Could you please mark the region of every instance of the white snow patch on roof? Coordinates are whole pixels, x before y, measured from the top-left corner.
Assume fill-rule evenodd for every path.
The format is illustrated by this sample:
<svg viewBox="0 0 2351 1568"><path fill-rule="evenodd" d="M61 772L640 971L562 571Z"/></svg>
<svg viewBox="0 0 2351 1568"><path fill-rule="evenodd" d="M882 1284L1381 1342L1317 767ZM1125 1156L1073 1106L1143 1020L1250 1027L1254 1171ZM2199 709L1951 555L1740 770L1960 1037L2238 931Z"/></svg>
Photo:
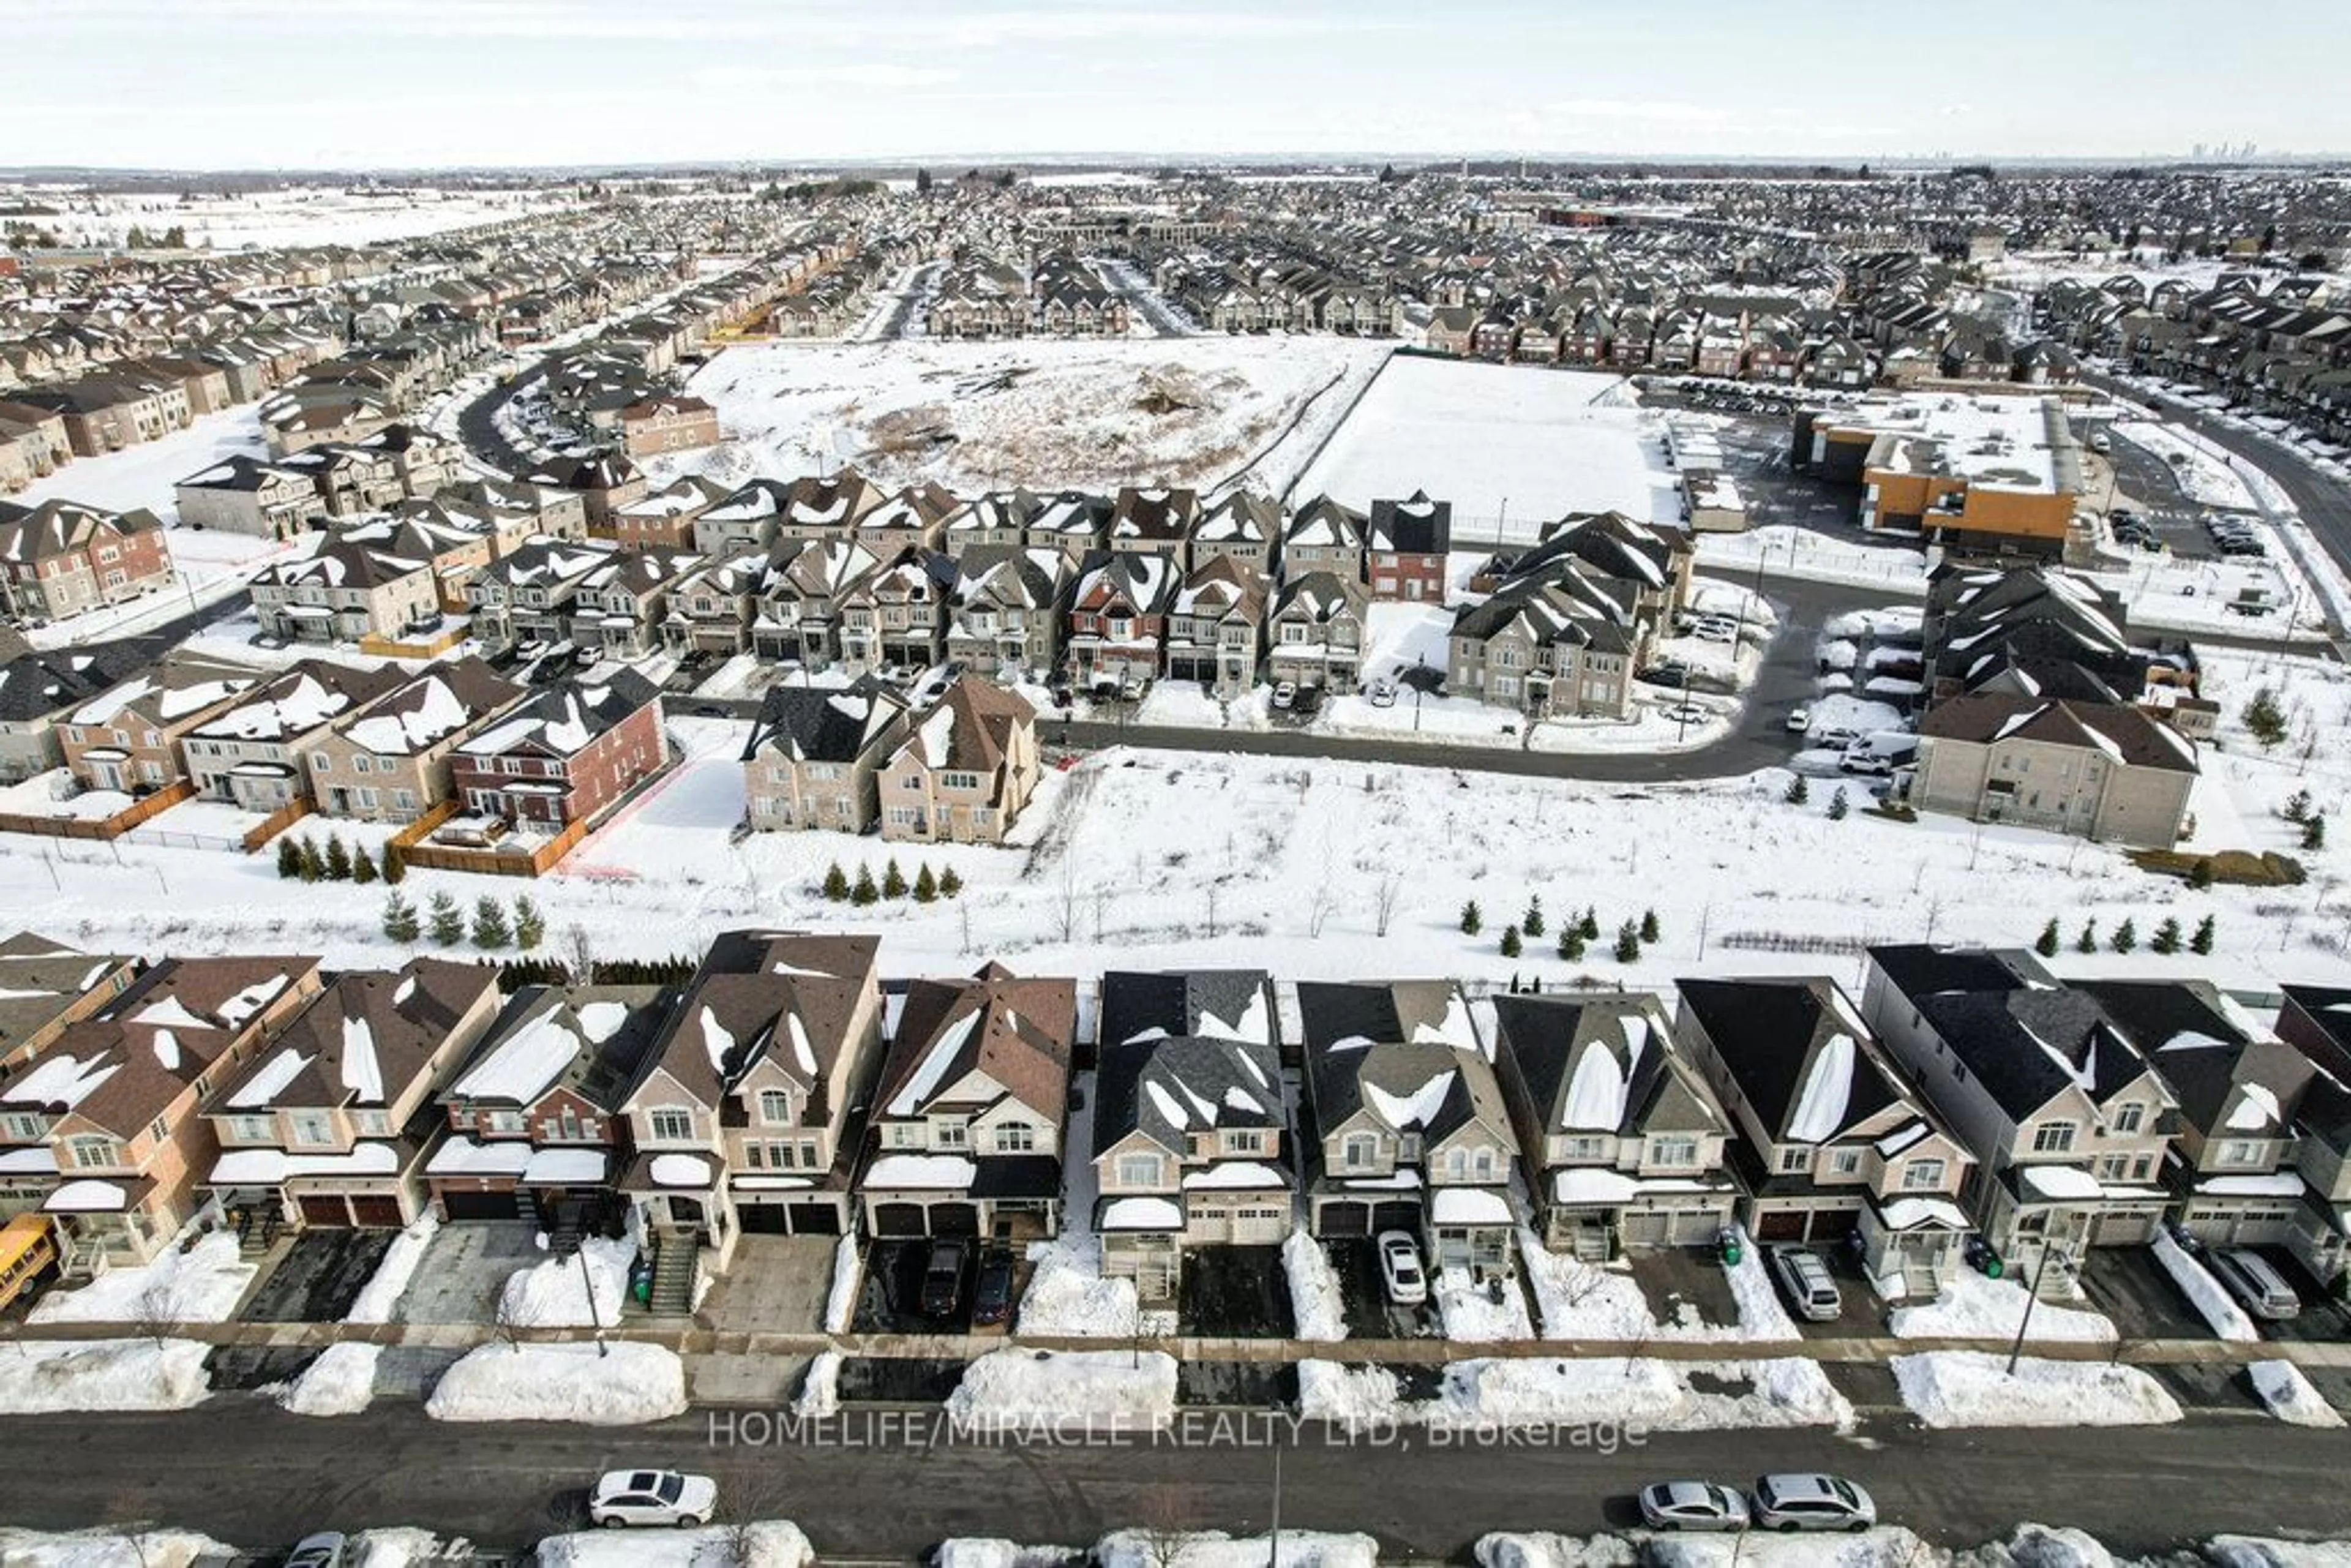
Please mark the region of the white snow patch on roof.
<svg viewBox="0 0 2351 1568"><path fill-rule="evenodd" d="M1789 1125L1788 1136L1796 1141L1817 1144L1833 1136L1844 1126L1851 1094L1858 1049L1852 1035L1839 1031L1823 1043L1814 1056Z"/></svg>

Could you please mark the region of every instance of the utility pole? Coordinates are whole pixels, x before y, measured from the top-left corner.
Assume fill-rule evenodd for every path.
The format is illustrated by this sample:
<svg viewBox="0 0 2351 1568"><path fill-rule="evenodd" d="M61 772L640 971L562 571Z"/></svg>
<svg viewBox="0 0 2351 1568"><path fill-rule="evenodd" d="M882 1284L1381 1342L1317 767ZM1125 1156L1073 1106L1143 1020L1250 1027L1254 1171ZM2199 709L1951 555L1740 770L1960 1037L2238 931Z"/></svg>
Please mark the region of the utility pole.
<svg viewBox="0 0 2351 1568"><path fill-rule="evenodd" d="M2006 1365L2006 1375L2011 1378L2015 1376L2033 1308L2039 1298L2043 1280L2053 1249L2052 1241L2044 1230L2041 1253L2034 1270L2033 1279Z"/></svg>
<svg viewBox="0 0 2351 1568"><path fill-rule="evenodd" d="M1280 1568L1280 1554L1282 1443L1278 1432L1273 1441L1273 1492L1270 1532L1269 1568Z"/></svg>

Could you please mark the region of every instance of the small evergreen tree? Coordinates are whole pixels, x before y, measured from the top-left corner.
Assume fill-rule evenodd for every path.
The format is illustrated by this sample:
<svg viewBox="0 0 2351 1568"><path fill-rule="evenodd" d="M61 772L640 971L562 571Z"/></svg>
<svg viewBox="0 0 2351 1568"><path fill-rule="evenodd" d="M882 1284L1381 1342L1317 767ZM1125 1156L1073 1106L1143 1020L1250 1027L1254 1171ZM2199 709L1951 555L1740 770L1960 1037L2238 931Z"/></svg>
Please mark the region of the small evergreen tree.
<svg viewBox="0 0 2351 1568"><path fill-rule="evenodd" d="M2097 948L2095 919L2085 921L2075 943L2075 951L2084 954L2094 954Z"/></svg>
<svg viewBox="0 0 2351 1568"><path fill-rule="evenodd" d="M429 904L431 934L434 941L440 946L453 946L464 938L465 927L463 913L455 897L445 890L439 890L433 894Z"/></svg>
<svg viewBox="0 0 2351 1568"><path fill-rule="evenodd" d="M1588 904L1580 921L1580 933L1586 942L1597 940L1600 935L1600 928L1596 917L1596 907Z"/></svg>
<svg viewBox="0 0 2351 1568"><path fill-rule="evenodd" d="M1474 936L1479 934L1482 928L1482 913L1478 903L1473 899L1465 904L1459 919L1459 928L1464 935Z"/></svg>
<svg viewBox="0 0 2351 1568"><path fill-rule="evenodd" d="M938 895L937 880L926 862L919 867L913 889L913 895L917 902L925 904L935 902Z"/></svg>
<svg viewBox="0 0 2351 1568"><path fill-rule="evenodd" d="M352 864L349 850L340 834L330 834L327 843L323 863L327 880L340 882L350 880L352 873Z"/></svg>
<svg viewBox="0 0 2351 1568"><path fill-rule="evenodd" d="M2110 947L2116 954L2127 954L2135 950L2137 940L2134 918L2126 917L2114 930L2110 938Z"/></svg>
<svg viewBox="0 0 2351 1568"><path fill-rule="evenodd" d="M1630 963L1638 959L1641 950L1641 939L1637 925L1629 918L1619 927L1614 949L1614 956L1620 962Z"/></svg>
<svg viewBox="0 0 2351 1568"><path fill-rule="evenodd" d="M324 879L326 874L326 862L316 842L305 837L299 848L299 878L306 883L316 883Z"/></svg>
<svg viewBox="0 0 2351 1568"><path fill-rule="evenodd" d="M421 931L419 916L413 904L396 889L389 894L382 915L382 928L387 938L397 943L413 944L418 940Z"/></svg>
<svg viewBox="0 0 2351 1568"><path fill-rule="evenodd" d="M1558 955L1562 959L1572 962L1583 960L1586 952L1586 942L1579 924L1572 922L1562 927L1557 945Z"/></svg>
<svg viewBox="0 0 2351 1568"><path fill-rule="evenodd" d="M2210 888L2214 881L2214 866L2210 857L2203 856L2197 859L2190 867L2186 881L2190 889L2200 891Z"/></svg>
<svg viewBox="0 0 2351 1568"><path fill-rule="evenodd" d="M2209 956L2213 949L2215 935L2215 920L2212 915L2207 914L2199 922L2190 937L2189 946L2191 952L2199 956Z"/></svg>
<svg viewBox="0 0 2351 1568"><path fill-rule="evenodd" d="M1840 821L1845 818L1849 810L1848 790L1841 785L1834 791L1825 815L1832 821Z"/></svg>
<svg viewBox="0 0 2351 1568"><path fill-rule="evenodd" d="M2287 722L2272 689L2264 686L2258 689L2248 704L2243 716L2244 723L2258 742L2265 747L2274 747L2287 737Z"/></svg>
<svg viewBox="0 0 2351 1568"><path fill-rule="evenodd" d="M545 916L527 894L516 896L513 911L513 931L515 945L519 950L528 951L538 948L545 938Z"/></svg>
<svg viewBox="0 0 2351 1568"><path fill-rule="evenodd" d="M396 885L403 881L406 873L404 857L397 844L387 844L383 854L382 864L383 880L389 884Z"/></svg>
<svg viewBox="0 0 2351 1568"><path fill-rule="evenodd" d="M862 907L875 904L880 896L880 891L873 879L870 866L861 865L861 869L852 891L851 900L853 904Z"/></svg>
<svg viewBox="0 0 2351 1568"><path fill-rule="evenodd" d="M887 862L881 889L883 896L893 900L904 898L909 892L908 884L893 855Z"/></svg>
<svg viewBox="0 0 2351 1568"><path fill-rule="evenodd" d="M1499 950L1501 956L1513 958L1519 957L1523 950L1520 929L1515 924L1505 926L1500 938Z"/></svg>
<svg viewBox="0 0 2351 1568"><path fill-rule="evenodd" d="M1660 928L1658 918L1654 908L1645 909L1639 924L1639 937L1646 944L1654 944L1659 939Z"/></svg>
<svg viewBox="0 0 2351 1568"><path fill-rule="evenodd" d="M351 871L351 880L358 884L371 884L378 880L379 873L376 862L362 845L356 850L352 857Z"/></svg>
<svg viewBox="0 0 2351 1568"><path fill-rule="evenodd" d="M301 873L301 860L298 843L289 836L281 836L278 840L279 848L277 853L277 872L280 879L292 879L299 877Z"/></svg>
<svg viewBox="0 0 2351 1568"><path fill-rule="evenodd" d="M1539 894L1531 895L1529 907L1520 925L1522 931L1526 936L1539 938L1545 934L1545 924Z"/></svg>
<svg viewBox="0 0 2351 1568"><path fill-rule="evenodd" d="M849 880L840 865L836 861L829 866L821 885L822 895L829 901L839 903L848 899L851 891Z"/></svg>
<svg viewBox="0 0 2351 1568"><path fill-rule="evenodd" d="M2312 795L2306 788L2295 791L2287 800L2282 809L2282 813L2288 821L2299 823L2305 821L2311 812L2313 802Z"/></svg>
<svg viewBox="0 0 2351 1568"><path fill-rule="evenodd" d="M2314 812L2304 822L2300 846L2305 851L2314 851L2324 847L2325 833L2325 818L2324 812Z"/></svg>
<svg viewBox="0 0 2351 1568"><path fill-rule="evenodd" d="M513 932L504 905L491 896L484 895L475 904L471 929L471 939L474 946L485 951L493 951L506 947L512 941Z"/></svg>
<svg viewBox="0 0 2351 1568"><path fill-rule="evenodd" d="M2047 923L2034 945L2035 952L2044 957L2053 956L2058 952L2061 943L2058 921L2053 916Z"/></svg>
<svg viewBox="0 0 2351 1568"><path fill-rule="evenodd" d="M958 873L950 865L942 872L939 881L939 890L943 897L951 898L957 896L963 889L963 882Z"/></svg>
<svg viewBox="0 0 2351 1568"><path fill-rule="evenodd" d="M2168 916L2158 925L2150 941L2150 950L2157 954L2168 956L2178 953L2182 944L2182 935L2179 919Z"/></svg>
<svg viewBox="0 0 2351 1568"><path fill-rule="evenodd" d="M1785 803L1800 806L1806 804L1809 800L1809 787L1807 778L1799 772L1793 776L1784 794Z"/></svg>

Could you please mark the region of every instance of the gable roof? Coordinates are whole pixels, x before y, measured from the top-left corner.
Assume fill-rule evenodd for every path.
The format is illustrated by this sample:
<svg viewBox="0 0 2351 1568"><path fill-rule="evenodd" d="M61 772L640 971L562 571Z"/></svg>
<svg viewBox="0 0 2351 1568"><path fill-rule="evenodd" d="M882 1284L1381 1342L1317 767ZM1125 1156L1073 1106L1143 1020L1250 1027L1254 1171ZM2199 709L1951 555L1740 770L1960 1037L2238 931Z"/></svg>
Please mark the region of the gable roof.
<svg viewBox="0 0 2351 1568"><path fill-rule="evenodd" d="M648 705L658 701L660 693L653 684L633 668L624 668L592 685L576 677L548 686L508 711L495 724L460 744L459 751L470 757L498 756L528 748L561 757L572 756Z"/></svg>
<svg viewBox="0 0 2351 1568"><path fill-rule="evenodd" d="M821 689L777 684L769 688L746 742L741 759L750 762L772 747L795 761L853 762L893 734L909 706L897 687L869 674L841 689Z"/></svg>
<svg viewBox="0 0 2351 1568"><path fill-rule="evenodd" d="M1754 979L1687 979L1677 982L1684 1008L1701 1024L1726 1070L1773 1142L1829 1143L1892 1106L1910 1106L1909 1096L1859 1017L1832 981L1817 977L1773 977Z"/></svg>
<svg viewBox="0 0 2351 1568"><path fill-rule="evenodd" d="M1700 1133L1723 1129L1724 1120L1696 1074L1682 1064L1672 1048L1670 1027L1657 998L1641 992L1584 998L1535 995L1506 995L1494 998L1496 1053L1512 1061L1530 1098L1529 1118L1544 1131L1583 1132L1636 1136L1652 1128Z"/></svg>
<svg viewBox="0 0 2351 1568"><path fill-rule="evenodd" d="M1959 695L1932 707L1919 724L1921 738L1938 738L1989 746L2017 739L2095 751L2125 766L2192 774L2199 770L2194 743L2165 724L2129 706L2095 705L1989 691Z"/></svg>
<svg viewBox="0 0 2351 1568"><path fill-rule="evenodd" d="M1075 1020L1075 982L1065 978L1025 978L993 962L967 979L911 981L874 1102L875 1117L920 1117L963 1080L977 1071L1047 1121L1057 1124L1065 1118Z"/></svg>
<svg viewBox="0 0 2351 1568"><path fill-rule="evenodd" d="M444 1104L531 1106L559 1087L569 1089L591 1106L607 1113L618 1112L625 1090L635 1081L679 995L675 988L654 985L532 987L517 991L451 1078L438 1100Z"/></svg>
<svg viewBox="0 0 2351 1568"><path fill-rule="evenodd" d="M399 1099L444 1045L463 1016L497 988L496 973L485 966L420 956L395 972L370 970L346 972L330 982L255 1056L246 1071L227 1080L204 1108L209 1112L261 1113L285 1108L383 1107Z"/></svg>

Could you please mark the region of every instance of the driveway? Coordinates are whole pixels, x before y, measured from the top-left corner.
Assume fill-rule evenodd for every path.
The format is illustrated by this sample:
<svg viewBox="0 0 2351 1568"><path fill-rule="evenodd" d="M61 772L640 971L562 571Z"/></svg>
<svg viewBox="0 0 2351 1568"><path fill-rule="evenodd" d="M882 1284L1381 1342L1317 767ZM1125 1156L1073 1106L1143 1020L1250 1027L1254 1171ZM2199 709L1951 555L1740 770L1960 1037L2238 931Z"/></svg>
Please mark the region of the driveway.
<svg viewBox="0 0 2351 1568"><path fill-rule="evenodd" d="M1294 1317L1279 1247L1208 1246L1186 1250L1178 1287L1178 1327L1181 1334L1288 1339L1294 1332Z"/></svg>
<svg viewBox="0 0 2351 1568"><path fill-rule="evenodd" d="M1442 1332L1432 1292L1430 1301L1416 1307L1389 1302L1373 1240L1368 1239L1332 1239L1322 1241L1341 1290L1344 1321L1351 1338L1400 1338L1437 1337Z"/></svg>
<svg viewBox="0 0 2351 1568"><path fill-rule="evenodd" d="M319 1228L297 1232L274 1267L249 1291L238 1315L241 1321L256 1322L330 1322L342 1321L381 1262L398 1232L388 1229Z"/></svg>
<svg viewBox="0 0 2351 1568"><path fill-rule="evenodd" d="M1768 1246L1762 1260L1775 1292L1802 1334L1810 1338L1871 1337L1886 1332L1886 1308L1863 1272L1854 1249L1841 1243L1807 1248L1825 1265L1839 1292L1841 1312L1834 1318L1817 1322L1803 1317L1789 1301L1788 1294L1771 1261Z"/></svg>
<svg viewBox="0 0 2351 1568"><path fill-rule="evenodd" d="M515 1271L539 1262L547 1256L536 1244L534 1228L523 1221L467 1221L443 1225L426 1249L411 1286L395 1308L393 1321L404 1323L489 1323L495 1322L497 1303L507 1279Z"/></svg>
<svg viewBox="0 0 2351 1568"><path fill-rule="evenodd" d="M821 1331L831 1284L837 1238L747 1234L740 1237L728 1270L713 1287L704 1312L713 1327L727 1332L812 1333Z"/></svg>
<svg viewBox="0 0 2351 1568"><path fill-rule="evenodd" d="M2264 1338L2292 1343L2340 1343L2351 1339L2351 1317L2341 1296L2319 1283L2293 1254L2282 1247L2253 1248L2295 1291L2303 1304L2298 1316L2281 1322L2254 1320Z"/></svg>
<svg viewBox="0 0 2351 1568"><path fill-rule="evenodd" d="M1689 1316L1706 1324L1731 1327L1740 1322L1738 1307L1718 1249L1711 1248L1669 1248L1627 1254L1630 1271L1646 1301L1653 1316L1662 1324L1673 1324Z"/></svg>
<svg viewBox="0 0 2351 1568"><path fill-rule="evenodd" d="M2154 1255L2151 1248L2143 1246L2086 1248L2079 1277L2090 1306L2110 1318L2123 1338L2213 1339L2212 1331Z"/></svg>
<svg viewBox="0 0 2351 1568"><path fill-rule="evenodd" d="M963 1277L954 1312L943 1316L930 1316L921 1311L922 1290L933 1241L928 1238L908 1238L872 1240L866 1249L864 1277L852 1326L858 1333L963 1333L969 1330L977 1242L966 1239Z"/></svg>

